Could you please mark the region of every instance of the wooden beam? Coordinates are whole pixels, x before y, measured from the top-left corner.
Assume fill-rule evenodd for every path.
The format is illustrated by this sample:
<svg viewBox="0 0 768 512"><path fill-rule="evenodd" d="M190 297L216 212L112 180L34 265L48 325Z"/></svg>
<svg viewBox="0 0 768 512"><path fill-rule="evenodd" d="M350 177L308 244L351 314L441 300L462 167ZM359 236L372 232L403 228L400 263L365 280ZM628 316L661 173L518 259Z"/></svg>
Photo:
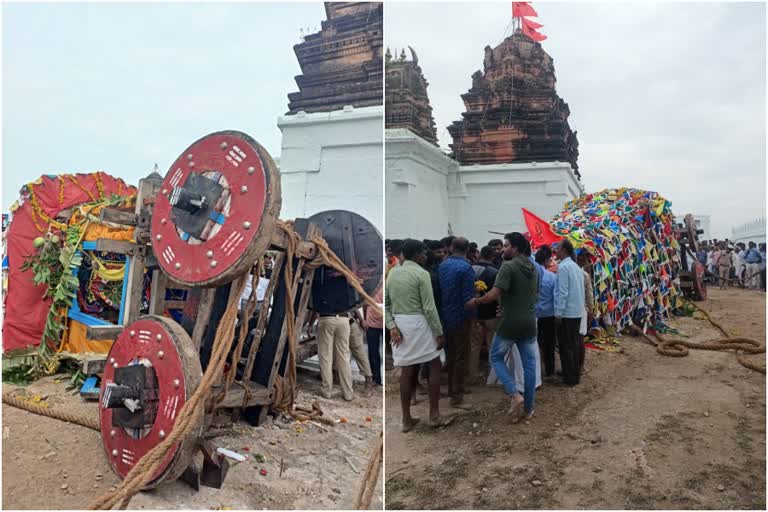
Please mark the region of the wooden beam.
<svg viewBox="0 0 768 512"><path fill-rule="evenodd" d="M216 289L214 288L207 288L202 291L202 294L199 304L198 312L192 333L192 340L195 346L196 351L199 352L201 346L202 340L209 322L213 305Z"/></svg>
<svg viewBox="0 0 768 512"><path fill-rule="evenodd" d="M105 239L98 239L96 242L96 251L101 252L105 252L132 255L137 252L138 245L134 243L119 240Z"/></svg>
<svg viewBox="0 0 768 512"><path fill-rule="evenodd" d="M166 304L165 300L167 285L167 277L161 269L157 268L152 271L151 291L149 309L149 314L154 315L161 315L165 312Z"/></svg>
<svg viewBox="0 0 768 512"><path fill-rule="evenodd" d="M113 326L99 325L94 325L92 326L87 326L86 333L86 339L91 340L116 340L125 327L118 325Z"/></svg>
<svg viewBox="0 0 768 512"><path fill-rule="evenodd" d="M246 362L245 369L243 374L244 380L249 381L254 365L256 353L258 352L267 324L271 301L280 278L280 272L285 262L285 253L280 253L276 259L272 271L270 282L265 293L265 296L260 309L256 327L256 335L252 341Z"/></svg>
<svg viewBox="0 0 768 512"><path fill-rule="evenodd" d="M250 407L256 405L269 405L273 402L267 387L251 381L234 384L229 388L223 400L216 405L217 408L233 408ZM213 386L213 397L217 396L221 391L221 386ZM246 398L246 389L247 391L247 401Z"/></svg>
<svg viewBox="0 0 768 512"><path fill-rule="evenodd" d="M109 208L103 208L100 212L99 219L103 222L108 222L128 226L137 226L137 217L135 212L127 211L123 209Z"/></svg>
<svg viewBox="0 0 768 512"><path fill-rule="evenodd" d="M87 357L79 362L83 373L88 376L95 375L102 373L106 362L106 358L89 358Z"/></svg>
<svg viewBox="0 0 768 512"><path fill-rule="evenodd" d="M316 256L317 252L316 246L313 242L305 241L300 241L297 245L295 253L297 257L311 260ZM271 246L270 248L285 251L288 245L288 241L286 233L280 229L276 229L272 235Z"/></svg>
<svg viewBox="0 0 768 512"><path fill-rule="evenodd" d="M144 255L137 250L137 254L131 258L128 281L128 288L126 292L126 303L124 306L124 316L123 320L125 325L132 323L139 317L142 303L142 298L144 278L145 262Z"/></svg>

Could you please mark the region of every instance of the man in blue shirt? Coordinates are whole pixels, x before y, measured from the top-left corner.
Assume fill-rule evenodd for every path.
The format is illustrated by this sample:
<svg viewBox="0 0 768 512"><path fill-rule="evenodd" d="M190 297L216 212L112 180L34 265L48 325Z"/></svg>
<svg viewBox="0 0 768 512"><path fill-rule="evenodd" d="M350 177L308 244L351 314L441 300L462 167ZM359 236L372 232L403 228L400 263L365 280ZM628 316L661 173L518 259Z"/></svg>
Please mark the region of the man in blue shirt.
<svg viewBox="0 0 768 512"><path fill-rule="evenodd" d="M448 374L448 389L451 405L455 406L462 403L465 390L465 376L469 358L472 315L465 306L475 297L474 281L475 273L466 257L469 246L467 238L459 237L452 241L450 255L439 267L438 274L441 299L439 311L446 341L445 351Z"/></svg>
<svg viewBox="0 0 768 512"><path fill-rule="evenodd" d="M564 384L571 386L577 385L580 380L579 357L579 329L585 306L584 273L574 260L574 247L568 239L558 242L557 255L560 260L557 273L557 285L554 298L554 313L557 331L563 380Z"/></svg>
<svg viewBox="0 0 768 512"><path fill-rule="evenodd" d="M756 246L755 242L750 241L748 250L745 257L745 260L747 264L746 274L748 277L747 282L748 288L757 289L760 284L760 265L763 260Z"/></svg>
<svg viewBox="0 0 768 512"><path fill-rule="evenodd" d="M552 249L548 246L542 246L536 253L535 258L536 262L543 270L539 287L538 301L536 305L536 312L538 331L537 339L542 353L545 377L551 377L555 371L555 354L556 332L554 313L554 295L557 282L555 273L545 270L552 256Z"/></svg>

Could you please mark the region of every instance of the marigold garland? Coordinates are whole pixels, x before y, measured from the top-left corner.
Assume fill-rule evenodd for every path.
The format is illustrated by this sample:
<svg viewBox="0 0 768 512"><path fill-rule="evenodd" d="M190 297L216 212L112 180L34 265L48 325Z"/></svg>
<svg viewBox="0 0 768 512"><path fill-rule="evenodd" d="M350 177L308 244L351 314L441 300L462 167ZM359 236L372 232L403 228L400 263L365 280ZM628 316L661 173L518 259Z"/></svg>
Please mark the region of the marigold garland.
<svg viewBox="0 0 768 512"><path fill-rule="evenodd" d="M62 206L64 201L65 183L63 178L60 174L57 178L58 178L59 184L59 206Z"/></svg>
<svg viewBox="0 0 768 512"><path fill-rule="evenodd" d="M104 195L104 187L102 173L101 171L97 171L95 174L95 180L98 192L99 192L99 199L103 200L105 196Z"/></svg>

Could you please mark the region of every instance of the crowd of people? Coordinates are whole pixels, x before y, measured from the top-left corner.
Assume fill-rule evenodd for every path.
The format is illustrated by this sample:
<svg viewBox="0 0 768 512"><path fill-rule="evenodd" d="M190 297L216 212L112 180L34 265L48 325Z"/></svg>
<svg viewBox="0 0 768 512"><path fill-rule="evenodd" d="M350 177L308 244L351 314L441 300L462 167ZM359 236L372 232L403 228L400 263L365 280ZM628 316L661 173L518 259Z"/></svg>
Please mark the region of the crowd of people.
<svg viewBox="0 0 768 512"><path fill-rule="evenodd" d="M536 390L543 384L577 386L584 371L585 353L584 337L593 319L593 299L591 271L588 258L578 255L568 239L558 242L555 247L541 246L534 254L528 239L515 231L480 248L463 237L447 237L440 240L386 240L388 263L385 292L385 324L395 366L400 368L400 392L403 432L409 432L420 420L411 415L411 407L418 389L425 387L429 398L429 426L445 426L453 419L440 413L441 371L447 371L447 393L452 407L463 408L467 386L478 384L481 352L488 351L490 369L485 384L501 384L510 400L510 416L514 423L534 417ZM559 352L560 371L556 371L555 349Z"/></svg>
<svg viewBox="0 0 768 512"><path fill-rule="evenodd" d="M707 268L707 280L723 289L729 286L738 286L744 288L766 290L766 243L757 244L751 241L747 243L741 242L735 244L727 240L721 241L714 239L699 244L696 259Z"/></svg>

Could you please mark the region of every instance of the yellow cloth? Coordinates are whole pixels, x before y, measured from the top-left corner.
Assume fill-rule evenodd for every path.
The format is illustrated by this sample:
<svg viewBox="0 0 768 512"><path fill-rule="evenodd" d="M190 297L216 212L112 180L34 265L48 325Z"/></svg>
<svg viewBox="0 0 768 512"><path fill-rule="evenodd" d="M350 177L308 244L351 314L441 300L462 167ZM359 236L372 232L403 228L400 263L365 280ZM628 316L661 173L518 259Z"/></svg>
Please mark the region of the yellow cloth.
<svg viewBox="0 0 768 512"><path fill-rule="evenodd" d="M112 346L113 341L109 340L88 340L86 336L87 330L87 326L75 320L68 319L68 327L59 351L66 351L72 353L80 353L91 352L101 354L107 354Z"/></svg>

